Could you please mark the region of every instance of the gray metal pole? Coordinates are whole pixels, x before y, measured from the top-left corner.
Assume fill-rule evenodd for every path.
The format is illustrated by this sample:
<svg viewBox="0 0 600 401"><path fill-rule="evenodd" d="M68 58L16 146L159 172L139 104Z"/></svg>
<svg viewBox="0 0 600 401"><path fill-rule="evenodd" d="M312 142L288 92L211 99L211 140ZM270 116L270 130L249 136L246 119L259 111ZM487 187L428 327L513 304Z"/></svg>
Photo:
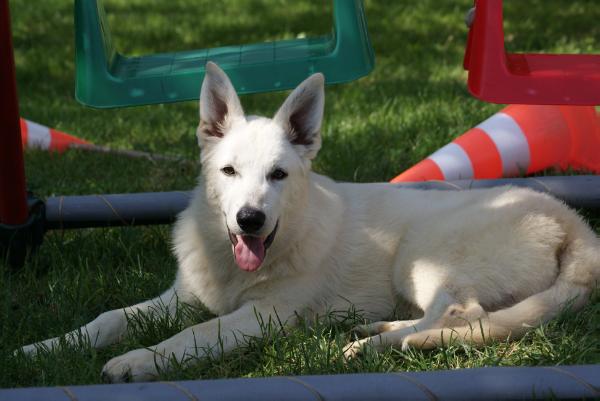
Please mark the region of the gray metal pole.
<svg viewBox="0 0 600 401"><path fill-rule="evenodd" d="M565 400L596 399L600 398L600 364L579 366L539 367L497 367L426 372L399 372L379 374L360 374L232 379L149 383L10 389L0 390L0 400L30 401L90 401L95 400L184 401L197 400L208 401L217 400L272 401L287 400L304 401L325 400L329 401L410 400L459 400L464 401L556 399Z"/></svg>
<svg viewBox="0 0 600 401"><path fill-rule="evenodd" d="M110 226L160 224L173 223L177 214L187 207L191 193L183 191L170 192L142 193L49 197L46 202L46 229L63 229ZM596 209L600 208L600 176L585 175L583 176L556 176L491 180L432 181L413 183L389 184L398 188L413 188L433 190L464 190L508 185L531 188L538 191L549 193L564 201L573 207Z"/></svg>

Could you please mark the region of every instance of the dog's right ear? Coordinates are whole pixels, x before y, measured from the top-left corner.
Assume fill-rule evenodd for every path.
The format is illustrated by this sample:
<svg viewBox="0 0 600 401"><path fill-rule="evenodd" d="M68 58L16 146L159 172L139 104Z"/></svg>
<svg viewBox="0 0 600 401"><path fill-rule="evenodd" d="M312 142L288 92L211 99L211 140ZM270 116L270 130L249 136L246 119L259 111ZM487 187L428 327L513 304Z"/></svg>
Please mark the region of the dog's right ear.
<svg viewBox="0 0 600 401"><path fill-rule="evenodd" d="M200 122L197 133L200 145L207 140L222 138L226 133L230 127L233 120L244 116L242 107L236 92L231 82L225 73L214 63L209 61L206 65L205 70L205 76L202 84L200 96Z"/></svg>

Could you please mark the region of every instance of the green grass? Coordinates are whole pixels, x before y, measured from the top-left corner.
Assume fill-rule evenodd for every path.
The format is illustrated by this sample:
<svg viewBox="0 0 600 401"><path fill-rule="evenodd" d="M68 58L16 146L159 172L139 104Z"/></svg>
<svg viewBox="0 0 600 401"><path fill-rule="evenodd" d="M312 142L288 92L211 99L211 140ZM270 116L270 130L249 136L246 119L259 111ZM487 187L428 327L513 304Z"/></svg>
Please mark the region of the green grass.
<svg viewBox="0 0 600 401"><path fill-rule="evenodd" d="M502 107L477 101L466 92L466 76L461 67L466 31L463 18L471 0L365 1L371 39L376 53L376 68L369 76L352 83L327 88L324 147L313 167L339 180L386 181ZM124 343L102 350L66 348L31 359L11 356L16 347L62 333L84 324L106 310L122 307L156 295L170 285L177 265L170 252L169 226L157 227L80 230L48 233L42 248L21 271L0 273L0 387L98 383L102 366L107 360L137 346L151 345L176 332L183 324L182 320L156 322L140 319ZM199 361L198 365L164 374L163 379L178 379L407 370L427 370L496 365L542 365L600 363L600 301L598 296L577 316L564 316L532 332L519 342L499 343L480 349L458 346L431 352L418 351L370 353L344 365L339 348L351 338L347 331L357 317L351 314L344 323L322 322L281 333L277 327L266 328L266 339L251 339L243 349L223 357ZM112 110L93 110L74 101L74 48L71 0L12 1L11 8L21 115L26 118L85 138L99 144L180 156L192 161L197 159L196 139L197 104L193 102ZM189 49L324 33L328 28L330 7L315 1L241 0L223 2L188 0L106 0L118 48L130 54ZM191 189L199 169L192 163L156 162L74 151L59 155L27 150L25 157L28 185L38 196ZM530 51L600 53L600 9L594 0L506 1L508 45L511 50ZM271 115L285 98L285 92L243 97L246 112ZM208 318L206 310L191 311L200 320ZM595 227L600 227L598 215L588 214Z"/></svg>

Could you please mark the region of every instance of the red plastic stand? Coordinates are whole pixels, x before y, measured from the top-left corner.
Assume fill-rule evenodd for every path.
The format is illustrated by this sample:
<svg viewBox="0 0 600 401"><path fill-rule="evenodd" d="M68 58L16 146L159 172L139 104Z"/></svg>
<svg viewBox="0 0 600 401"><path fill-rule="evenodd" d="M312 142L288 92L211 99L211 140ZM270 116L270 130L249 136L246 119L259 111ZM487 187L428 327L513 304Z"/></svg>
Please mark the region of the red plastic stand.
<svg viewBox="0 0 600 401"><path fill-rule="evenodd" d="M468 82L469 90L473 96L488 102L509 104L600 105L600 55L546 54L516 54L506 53L504 43L502 0L475 0L475 17L469 32L463 67L469 71Z"/></svg>
<svg viewBox="0 0 600 401"><path fill-rule="evenodd" d="M26 222L29 216L27 204L23 155L21 140L13 51L8 0L0 0L0 104L3 104L0 108L0 223L7 225L20 225Z"/></svg>

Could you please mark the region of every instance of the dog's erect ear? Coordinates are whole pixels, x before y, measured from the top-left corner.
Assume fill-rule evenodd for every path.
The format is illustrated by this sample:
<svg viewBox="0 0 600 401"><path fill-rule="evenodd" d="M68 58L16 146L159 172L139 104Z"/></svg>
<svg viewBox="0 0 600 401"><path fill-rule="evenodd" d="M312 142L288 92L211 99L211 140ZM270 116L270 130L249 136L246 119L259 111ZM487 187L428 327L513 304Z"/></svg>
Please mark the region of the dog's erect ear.
<svg viewBox="0 0 600 401"><path fill-rule="evenodd" d="M302 156L311 159L315 157L321 145L321 139L320 132L324 107L324 77L322 73L317 73L304 80L297 88L293 90L276 114L274 120L285 129L290 141L300 152Z"/></svg>
<svg viewBox="0 0 600 401"><path fill-rule="evenodd" d="M210 138L222 138L229 128L232 120L239 117L243 117L243 110L236 92L231 82L225 73L214 63L209 61L206 65L205 71L205 76L202 84L200 96L200 124L198 130L198 134L199 140Z"/></svg>

